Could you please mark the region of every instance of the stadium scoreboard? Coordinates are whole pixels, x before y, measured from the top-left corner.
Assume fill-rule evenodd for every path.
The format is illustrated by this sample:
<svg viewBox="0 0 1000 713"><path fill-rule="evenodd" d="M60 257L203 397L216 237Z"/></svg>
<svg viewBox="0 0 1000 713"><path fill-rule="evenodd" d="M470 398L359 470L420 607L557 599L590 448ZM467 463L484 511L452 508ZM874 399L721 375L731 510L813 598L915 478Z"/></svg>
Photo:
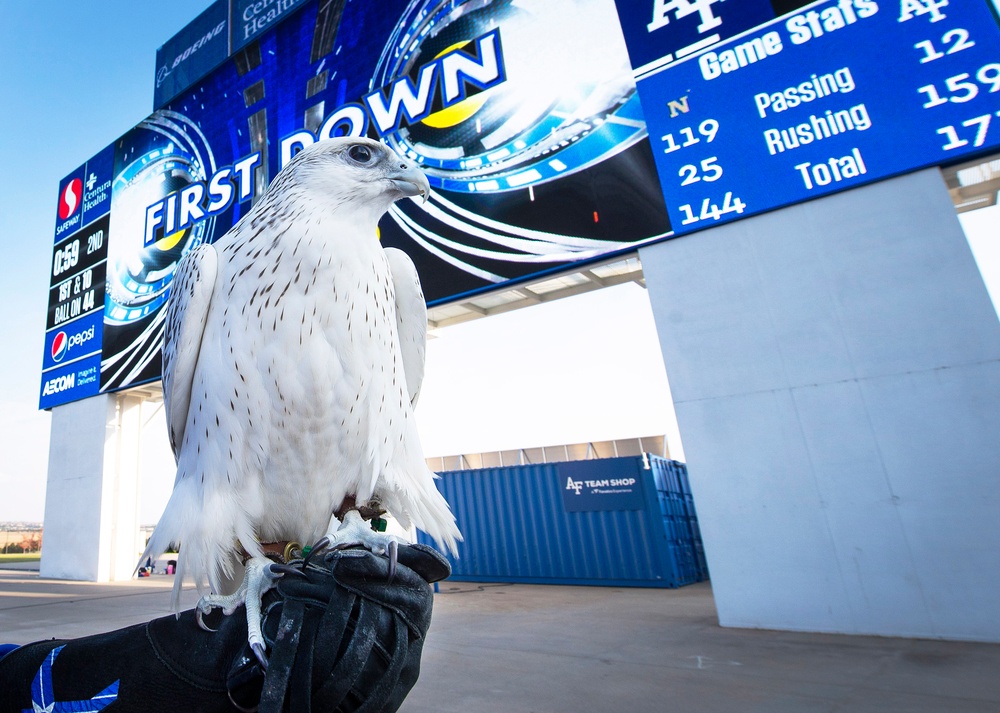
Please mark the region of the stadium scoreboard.
<svg viewBox="0 0 1000 713"><path fill-rule="evenodd" d="M996 5L990 0L831 0L809 3L760 0L619 0L618 5L666 203L675 236L921 168L942 164L1000 147L1000 39Z"/></svg>
<svg viewBox="0 0 1000 713"><path fill-rule="evenodd" d="M189 250L217 239L241 219L293 153L317 139L345 134L378 138L423 167L433 190L428 203L398 202L380 224L381 243L404 249L414 260L431 304L473 294L855 186L996 150L1000 143L1000 33L996 0L467 0L217 0L157 52L153 113L59 183L39 405L45 408L159 379L164 310L177 264Z"/></svg>

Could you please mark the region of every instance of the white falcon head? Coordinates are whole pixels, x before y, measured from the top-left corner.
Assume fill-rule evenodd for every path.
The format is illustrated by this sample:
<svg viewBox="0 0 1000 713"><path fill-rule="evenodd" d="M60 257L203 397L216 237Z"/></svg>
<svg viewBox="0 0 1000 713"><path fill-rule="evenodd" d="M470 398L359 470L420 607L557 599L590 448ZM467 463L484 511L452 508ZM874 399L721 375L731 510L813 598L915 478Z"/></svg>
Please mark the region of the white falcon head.
<svg viewBox="0 0 1000 713"><path fill-rule="evenodd" d="M293 186L308 192L310 199L335 210L348 210L358 217L366 213L376 222L392 203L404 197L421 196L425 200L429 197L430 189L426 176L410 161L397 155L392 149L374 140L355 137L339 137L319 141L303 149L293 157L272 184L268 192L278 193Z"/></svg>

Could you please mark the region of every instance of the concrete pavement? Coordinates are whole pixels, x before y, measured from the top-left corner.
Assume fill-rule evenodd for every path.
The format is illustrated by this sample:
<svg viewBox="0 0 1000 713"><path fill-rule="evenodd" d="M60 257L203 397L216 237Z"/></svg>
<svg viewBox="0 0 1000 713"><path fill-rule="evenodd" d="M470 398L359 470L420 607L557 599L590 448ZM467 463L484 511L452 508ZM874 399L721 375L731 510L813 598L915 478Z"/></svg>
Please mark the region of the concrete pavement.
<svg viewBox="0 0 1000 713"><path fill-rule="evenodd" d="M436 598L432 627L425 646L420 679L401 709L404 713L570 713L614 711L728 713L868 713L1000 713L1000 645L729 629L718 627L709 583L673 590L454 583L444 581ZM168 614L172 577L160 576L111 585L43 580L31 572L0 571L0 642L24 643L44 638L81 636L114 629ZM181 603L192 607L197 595L187 588Z"/></svg>

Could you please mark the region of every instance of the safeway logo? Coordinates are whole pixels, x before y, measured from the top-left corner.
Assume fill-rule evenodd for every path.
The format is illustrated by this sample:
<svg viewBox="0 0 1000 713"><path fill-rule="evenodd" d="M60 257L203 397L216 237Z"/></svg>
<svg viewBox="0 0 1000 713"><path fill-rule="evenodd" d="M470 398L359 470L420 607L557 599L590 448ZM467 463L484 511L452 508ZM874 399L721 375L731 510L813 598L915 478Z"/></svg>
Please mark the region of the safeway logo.
<svg viewBox="0 0 1000 713"><path fill-rule="evenodd" d="M65 187L60 195L59 202L58 213L60 220L66 220L76 212L80 206L82 194L82 181L78 178L73 178Z"/></svg>

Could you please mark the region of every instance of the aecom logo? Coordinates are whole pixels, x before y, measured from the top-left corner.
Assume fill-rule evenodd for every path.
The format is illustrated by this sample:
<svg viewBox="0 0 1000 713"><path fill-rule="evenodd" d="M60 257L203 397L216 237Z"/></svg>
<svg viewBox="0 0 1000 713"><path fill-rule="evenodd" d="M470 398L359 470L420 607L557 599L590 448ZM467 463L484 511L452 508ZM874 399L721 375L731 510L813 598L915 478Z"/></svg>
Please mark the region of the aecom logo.
<svg viewBox="0 0 1000 713"><path fill-rule="evenodd" d="M45 384L42 391L42 396L47 396L74 388L76 383L76 374L72 373L48 380Z"/></svg>

